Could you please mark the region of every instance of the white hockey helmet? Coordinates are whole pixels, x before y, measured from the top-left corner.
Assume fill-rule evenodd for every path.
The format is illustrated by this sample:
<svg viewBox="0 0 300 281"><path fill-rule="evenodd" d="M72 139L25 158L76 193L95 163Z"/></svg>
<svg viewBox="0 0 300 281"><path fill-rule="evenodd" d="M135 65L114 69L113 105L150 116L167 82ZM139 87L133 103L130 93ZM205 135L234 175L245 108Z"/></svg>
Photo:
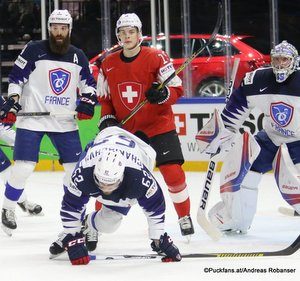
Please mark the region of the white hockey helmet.
<svg viewBox="0 0 300 281"><path fill-rule="evenodd" d="M69 34L71 34L72 26L72 19L71 15L68 10L61 10L55 9L51 14L48 19L48 30L50 33L50 26L55 23L58 24L65 24L69 25Z"/></svg>
<svg viewBox="0 0 300 281"><path fill-rule="evenodd" d="M271 54L271 65L276 78L276 81L280 83L283 82L297 69L299 62L298 52L296 48L285 40L279 44L274 47L271 51L270 56Z"/></svg>
<svg viewBox="0 0 300 281"><path fill-rule="evenodd" d="M119 28L124 27L136 27L139 33L140 38L140 42L139 45L142 41L142 24L139 17L134 13L129 13L125 14L122 14L118 20L117 21L115 30L115 34L120 45L119 35L118 37L119 29Z"/></svg>
<svg viewBox="0 0 300 281"><path fill-rule="evenodd" d="M94 179L96 183L102 191L107 192L111 192L118 188L124 177L125 163L123 155L117 150L116 151L105 150L101 154L95 165L94 172Z"/></svg>

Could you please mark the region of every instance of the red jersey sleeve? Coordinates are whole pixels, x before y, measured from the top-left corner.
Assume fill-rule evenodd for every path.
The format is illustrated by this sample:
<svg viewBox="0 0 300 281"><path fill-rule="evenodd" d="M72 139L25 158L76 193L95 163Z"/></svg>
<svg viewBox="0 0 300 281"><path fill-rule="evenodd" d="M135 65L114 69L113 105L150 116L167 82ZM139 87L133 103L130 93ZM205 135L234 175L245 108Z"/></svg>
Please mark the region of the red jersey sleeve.
<svg viewBox="0 0 300 281"><path fill-rule="evenodd" d="M175 72L174 66L173 65L168 55L163 51L157 51L157 61L158 65L157 82L161 83L164 81ZM182 82L180 78L176 75L167 85L169 89L170 93L169 99L164 103L170 105L175 104L179 97L183 96L183 91Z"/></svg>

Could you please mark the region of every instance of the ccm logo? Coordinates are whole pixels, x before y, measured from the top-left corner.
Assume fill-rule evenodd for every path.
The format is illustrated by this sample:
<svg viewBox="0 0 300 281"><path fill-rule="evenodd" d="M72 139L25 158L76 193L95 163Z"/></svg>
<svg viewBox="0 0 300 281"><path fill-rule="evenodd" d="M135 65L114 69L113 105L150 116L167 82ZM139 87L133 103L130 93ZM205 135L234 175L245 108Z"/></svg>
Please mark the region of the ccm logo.
<svg viewBox="0 0 300 281"><path fill-rule="evenodd" d="M73 240L68 243L68 247L71 247L77 244L83 244L85 240L84 240L83 236L82 238L76 239Z"/></svg>

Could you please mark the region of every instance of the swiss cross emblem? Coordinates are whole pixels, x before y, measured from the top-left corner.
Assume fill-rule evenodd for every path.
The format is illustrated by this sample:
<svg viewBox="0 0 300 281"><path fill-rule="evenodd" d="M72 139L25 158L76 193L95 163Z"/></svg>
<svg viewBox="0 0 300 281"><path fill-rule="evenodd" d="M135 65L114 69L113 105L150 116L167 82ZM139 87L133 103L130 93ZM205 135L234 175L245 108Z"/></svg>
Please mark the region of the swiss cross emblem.
<svg viewBox="0 0 300 281"><path fill-rule="evenodd" d="M140 83L130 82L123 82L125 83L118 84L118 91L122 102L127 109L132 110L139 104L141 97L142 90L142 86Z"/></svg>
<svg viewBox="0 0 300 281"><path fill-rule="evenodd" d="M186 118L185 114L174 114L176 129L176 130L179 136L180 135L186 135Z"/></svg>
<svg viewBox="0 0 300 281"><path fill-rule="evenodd" d="M49 80L52 91L57 95L59 95L63 93L67 88L70 82L71 74L70 72L61 68L57 68L59 69L50 70L49 73Z"/></svg>

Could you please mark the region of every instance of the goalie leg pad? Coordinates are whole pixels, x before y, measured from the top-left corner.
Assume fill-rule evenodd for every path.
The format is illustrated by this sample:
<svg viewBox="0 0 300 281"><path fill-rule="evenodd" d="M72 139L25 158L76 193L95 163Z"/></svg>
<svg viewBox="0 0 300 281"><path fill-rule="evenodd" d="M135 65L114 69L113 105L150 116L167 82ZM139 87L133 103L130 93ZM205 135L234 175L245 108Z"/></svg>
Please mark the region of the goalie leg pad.
<svg viewBox="0 0 300 281"><path fill-rule="evenodd" d="M220 176L221 193L226 192L233 192L238 191L243 180L250 168L252 164L260 153L260 147L253 135L246 132L241 135L238 135L235 140L235 144L230 151L225 157Z"/></svg>
<svg viewBox="0 0 300 281"><path fill-rule="evenodd" d="M273 162L273 167L275 179L280 192L283 198L288 204L292 206L297 213L300 213L300 163L294 165L287 147L286 144L282 144L279 148Z"/></svg>
<svg viewBox="0 0 300 281"><path fill-rule="evenodd" d="M222 231L228 231L242 233L246 233L250 227L252 223L254 216L256 212L257 202L257 196L258 192L257 188L259 183L262 176L261 174L255 172L249 171L238 190L234 192L223 192L221 195L222 201L218 202L209 212L208 215L211 222Z"/></svg>

